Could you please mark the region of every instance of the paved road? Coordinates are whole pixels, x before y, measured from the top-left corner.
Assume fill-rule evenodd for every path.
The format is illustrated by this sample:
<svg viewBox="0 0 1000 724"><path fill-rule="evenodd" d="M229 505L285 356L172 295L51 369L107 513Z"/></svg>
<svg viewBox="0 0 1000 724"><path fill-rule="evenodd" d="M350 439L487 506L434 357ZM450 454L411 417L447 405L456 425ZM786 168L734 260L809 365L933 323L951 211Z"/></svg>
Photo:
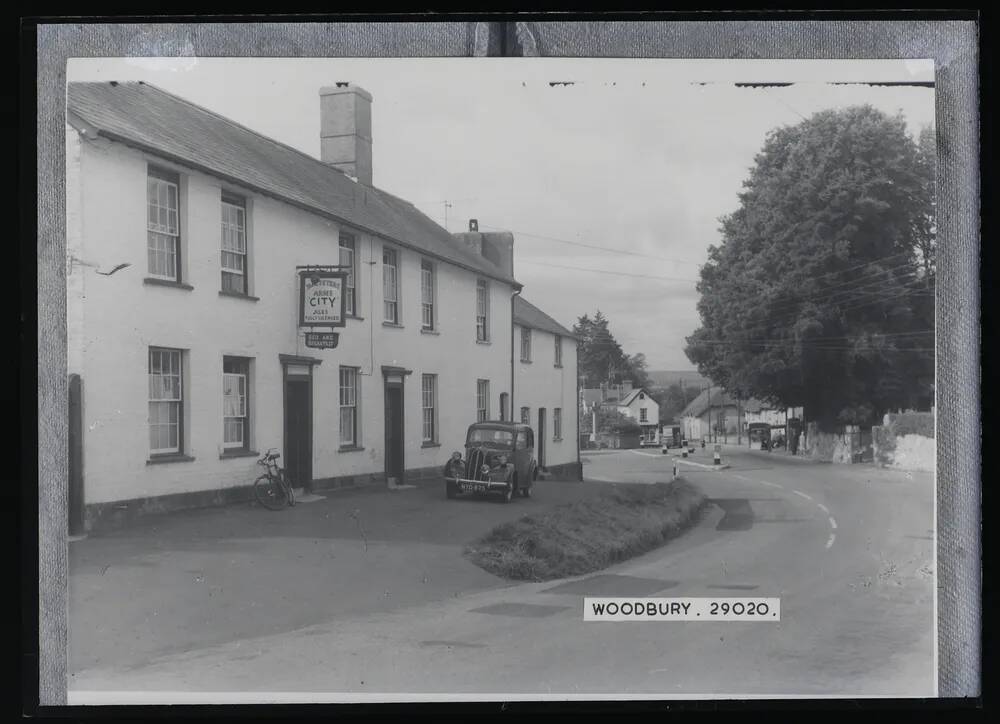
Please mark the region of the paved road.
<svg viewBox="0 0 1000 724"><path fill-rule="evenodd" d="M319 692L337 692L361 700L372 694L488 693L527 697L552 694L606 696L928 696L934 695L933 542L933 476L814 463L728 448L723 460L732 467L721 471L681 465L685 476L701 485L715 503L699 527L664 548L598 574L575 580L494 588L387 612L357 613L298 630L162 657L145 666L79 671L70 686L76 692L122 689L169 692L290 691L310 700ZM741 623L699 622L583 622L581 610L584 596L756 596L781 598L781 622ZM669 479L673 462L655 452L623 451L590 455L584 471L591 478L648 482ZM711 463L710 454L699 451L691 462ZM95 694L71 693L72 701L93 700Z"/></svg>

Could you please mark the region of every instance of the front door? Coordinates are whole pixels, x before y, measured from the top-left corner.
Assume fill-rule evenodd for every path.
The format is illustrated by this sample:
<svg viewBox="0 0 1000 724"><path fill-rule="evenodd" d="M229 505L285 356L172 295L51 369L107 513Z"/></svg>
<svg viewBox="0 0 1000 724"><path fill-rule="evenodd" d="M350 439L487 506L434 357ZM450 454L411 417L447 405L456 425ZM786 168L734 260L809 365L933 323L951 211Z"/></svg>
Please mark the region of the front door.
<svg viewBox="0 0 1000 724"><path fill-rule="evenodd" d="M384 390L385 410L385 469L388 485L402 485L404 476L404 416L403 393L403 375L390 375L385 376Z"/></svg>
<svg viewBox="0 0 1000 724"><path fill-rule="evenodd" d="M74 536L84 533L85 523L83 477L83 444L82 397L82 383L79 374L70 374L69 379L69 424L68 428L69 470L68 508L69 516L69 535Z"/></svg>
<svg viewBox="0 0 1000 724"><path fill-rule="evenodd" d="M536 444L537 446L537 455L538 465L543 471L546 467L545 458L546 434L545 422L546 422L546 408L538 408L538 427Z"/></svg>
<svg viewBox="0 0 1000 724"><path fill-rule="evenodd" d="M290 365L286 367L284 398L284 446L285 454L284 467L287 478L294 487L309 490L312 484L312 393L311 368L305 367L310 372L304 375L296 366Z"/></svg>

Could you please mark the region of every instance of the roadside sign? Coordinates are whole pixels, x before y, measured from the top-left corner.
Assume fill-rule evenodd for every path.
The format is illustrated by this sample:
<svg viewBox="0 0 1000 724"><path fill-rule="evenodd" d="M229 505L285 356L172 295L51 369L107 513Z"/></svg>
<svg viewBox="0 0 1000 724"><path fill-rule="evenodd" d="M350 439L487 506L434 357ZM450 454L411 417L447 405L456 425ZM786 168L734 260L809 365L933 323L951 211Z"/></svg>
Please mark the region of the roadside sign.
<svg viewBox="0 0 1000 724"><path fill-rule="evenodd" d="M339 341L339 333L331 332L306 332L305 337L306 346L311 348L330 349L337 348Z"/></svg>

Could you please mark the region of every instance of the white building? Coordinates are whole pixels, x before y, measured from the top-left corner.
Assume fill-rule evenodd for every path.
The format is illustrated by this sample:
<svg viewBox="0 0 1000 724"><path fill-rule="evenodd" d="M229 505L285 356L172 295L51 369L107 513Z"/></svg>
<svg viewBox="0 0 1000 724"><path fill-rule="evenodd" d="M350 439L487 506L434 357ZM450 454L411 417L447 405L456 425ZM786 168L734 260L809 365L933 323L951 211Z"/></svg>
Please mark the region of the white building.
<svg viewBox="0 0 1000 724"><path fill-rule="evenodd" d="M603 385L599 388L592 388L583 390L581 405L584 413L596 417L597 407L610 408L634 420L640 427L640 445L658 445L660 440L659 404L644 388L633 388L631 380L624 380L620 384L610 385ZM593 433L591 439L597 439Z"/></svg>
<svg viewBox="0 0 1000 724"><path fill-rule="evenodd" d="M536 454L540 465L550 473L579 480L582 476L579 458L577 351L578 338L570 331L518 295L514 300L514 337L518 358L515 365L514 404L517 414L515 418L532 426L536 433Z"/></svg>
<svg viewBox="0 0 1000 724"><path fill-rule="evenodd" d="M317 160L146 83L69 83L67 107L67 237L68 371L80 381L78 435L71 449L71 515L88 528L138 513L248 499L248 486L263 471L254 463L262 451L277 447L287 473L299 485L311 490L377 482L392 484L437 475L446 455L463 441L467 426L478 418L498 418L501 395L509 395L512 377L512 295L521 288L513 277L513 237L493 234L472 251L408 203L371 185L371 97L362 89L341 85L320 90L322 160ZM299 324L299 266L344 265L350 270L345 291L346 319L336 349L309 348Z"/></svg>

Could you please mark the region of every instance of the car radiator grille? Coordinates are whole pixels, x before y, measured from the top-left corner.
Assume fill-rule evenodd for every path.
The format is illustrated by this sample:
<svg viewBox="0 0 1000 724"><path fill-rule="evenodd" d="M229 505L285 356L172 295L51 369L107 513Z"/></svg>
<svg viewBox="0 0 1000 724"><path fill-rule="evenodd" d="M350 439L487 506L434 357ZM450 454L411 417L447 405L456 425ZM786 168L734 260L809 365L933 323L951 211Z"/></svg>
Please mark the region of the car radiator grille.
<svg viewBox="0 0 1000 724"><path fill-rule="evenodd" d="M481 450L473 449L469 454L467 462L466 477L473 480L485 480L486 476L482 475L481 468L486 461L486 454Z"/></svg>

